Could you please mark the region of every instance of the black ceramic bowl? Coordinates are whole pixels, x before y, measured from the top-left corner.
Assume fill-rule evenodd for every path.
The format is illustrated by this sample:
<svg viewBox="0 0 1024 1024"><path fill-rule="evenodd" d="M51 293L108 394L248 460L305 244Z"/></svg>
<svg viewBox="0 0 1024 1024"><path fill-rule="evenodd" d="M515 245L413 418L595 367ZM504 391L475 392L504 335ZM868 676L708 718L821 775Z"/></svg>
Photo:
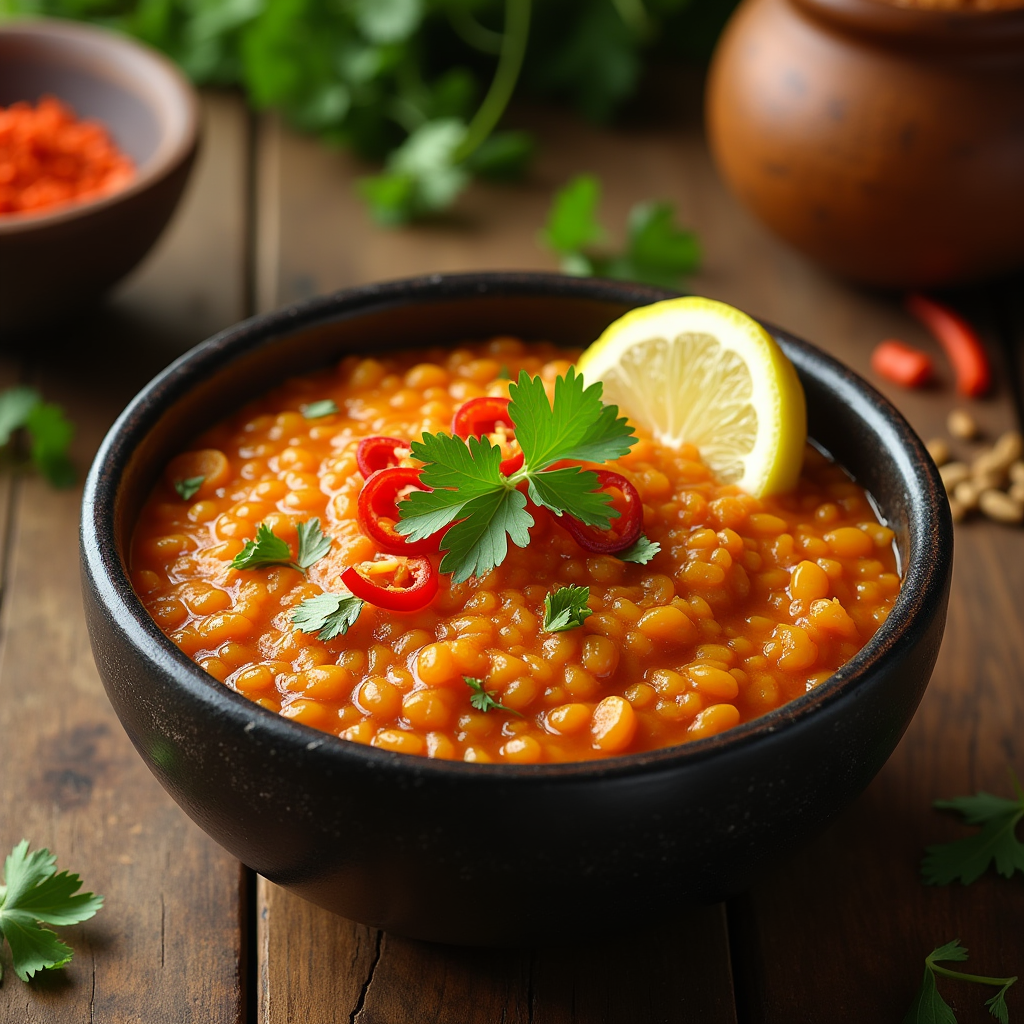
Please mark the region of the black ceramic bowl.
<svg viewBox="0 0 1024 1024"><path fill-rule="evenodd" d="M105 124L118 147L134 160L137 175L123 188L106 195L27 214L0 215L0 332L31 327L78 310L83 302L94 300L129 272L148 252L168 222L182 194L195 154L199 130L198 101L194 90L177 68L161 54L121 35L91 26L53 19L0 20L0 107L24 100L33 104L46 95L53 95L70 106L79 118L95 119Z"/></svg>
<svg viewBox="0 0 1024 1024"><path fill-rule="evenodd" d="M830 357L779 330L774 333L802 376L812 434L870 490L896 533L905 579L890 618L857 656L813 692L749 724L685 746L585 763L519 766L439 762L342 741L266 711L205 674L161 633L129 586L124 561L136 515L165 462L202 429L282 379L333 362L346 353L430 345L505 334L584 346L627 309L669 296L651 288L541 274L483 274L428 278L359 288L248 321L211 338L174 363L140 393L109 432L87 480L82 517L82 562L86 608L95 659L116 712L147 765L188 814L231 853L270 879L345 917L420 938L458 943L506 944L655 923L689 905L720 899L745 887L758 869L797 846L861 792L891 753L919 703L936 659L945 618L953 546L949 512L935 467L907 423L878 393Z"/></svg>

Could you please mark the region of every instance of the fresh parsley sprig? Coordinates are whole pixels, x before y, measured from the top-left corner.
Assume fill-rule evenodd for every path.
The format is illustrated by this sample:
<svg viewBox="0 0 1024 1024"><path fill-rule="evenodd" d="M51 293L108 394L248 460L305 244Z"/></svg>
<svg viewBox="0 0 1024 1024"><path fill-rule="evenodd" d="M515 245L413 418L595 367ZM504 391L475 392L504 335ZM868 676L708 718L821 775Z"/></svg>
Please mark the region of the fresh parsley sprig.
<svg viewBox="0 0 1024 1024"><path fill-rule="evenodd" d="M957 879L967 886L979 878L993 862L999 874L1009 878L1017 871L1024 872L1024 844L1017 838L1016 829L1024 815L1024 790L1011 771L1016 799L1006 799L981 791L975 795L935 801L935 808L959 812L967 824L981 826L981 830L974 835L951 842L929 846L922 864L923 879L927 884L946 885Z"/></svg>
<svg viewBox="0 0 1024 1024"><path fill-rule="evenodd" d="M521 717L521 713L502 704L492 696L491 692L486 690L484 680L469 676L463 676L463 680L470 689L474 691L470 698L471 705L478 710L485 713L495 709L503 710Z"/></svg>
<svg viewBox="0 0 1024 1024"><path fill-rule="evenodd" d="M956 1016L937 990L935 976L940 975L961 981L997 987L999 991L985 1003L991 1014L1002 1024L1008 1024L1008 1012L1005 1001L1006 992L1017 981L1017 977L997 978L968 974L940 966L939 962L962 962L967 960L968 952L957 939L935 949L926 957L923 981L913 1003L905 1016L903 1024L956 1024Z"/></svg>
<svg viewBox="0 0 1024 1024"><path fill-rule="evenodd" d="M502 452L485 437L466 440L446 434L426 434L411 446L412 456L424 463L420 480L432 490L414 490L398 507L401 519L395 529L415 542L443 530L441 572L452 573L456 583L484 575L503 562L508 552L508 540L522 548L529 543L529 529L535 524L519 485L526 484L530 500L560 516L565 512L587 524L605 530L619 513L610 504L610 496L598 490L597 474L577 466L550 468L561 460L602 462L625 455L636 440L633 430L616 406L603 404L601 382L587 386L572 366L564 377L556 378L553 402L549 402L542 380L523 371L511 386L508 411L525 463L509 477L500 472Z"/></svg>
<svg viewBox="0 0 1024 1024"><path fill-rule="evenodd" d="M5 859L4 885L0 885L0 943L6 937L17 977L26 982L39 971L62 967L72 960L73 950L59 939L55 933L42 925L73 925L91 918L103 906L103 897L88 893L78 893L82 883L78 875L63 871L56 874L56 857L44 848L29 853L29 843L23 839ZM0 980L3 975L3 966L0 962Z"/></svg>
<svg viewBox="0 0 1024 1024"><path fill-rule="evenodd" d="M594 248L605 241L607 233L596 217L601 188L599 180L591 175L581 175L570 182L556 194L541 239L547 247L559 255L564 272L578 276L598 276L637 281L664 287L677 287L683 277L696 271L701 261L700 245L695 233L676 227L674 206L667 202L651 202L636 204L629 214L626 250L615 255Z"/></svg>
<svg viewBox="0 0 1024 1024"><path fill-rule="evenodd" d="M306 599L292 612L291 621L301 631L307 633L316 633L319 640L327 642L347 633L348 629L357 622L365 601L350 594L325 593Z"/></svg>
<svg viewBox="0 0 1024 1024"><path fill-rule="evenodd" d="M332 541L321 529L319 519L315 518L297 524L298 542L297 556L293 561L288 543L274 533L273 529L265 523L258 524L256 539L247 540L241 552L231 560L230 567L234 569L254 569L275 566L287 566L304 573L329 552Z"/></svg>
<svg viewBox="0 0 1024 1024"><path fill-rule="evenodd" d="M582 626L585 620L593 612L588 606L591 588L573 585L568 585L546 595L544 601L545 611L543 629L548 632L560 632Z"/></svg>

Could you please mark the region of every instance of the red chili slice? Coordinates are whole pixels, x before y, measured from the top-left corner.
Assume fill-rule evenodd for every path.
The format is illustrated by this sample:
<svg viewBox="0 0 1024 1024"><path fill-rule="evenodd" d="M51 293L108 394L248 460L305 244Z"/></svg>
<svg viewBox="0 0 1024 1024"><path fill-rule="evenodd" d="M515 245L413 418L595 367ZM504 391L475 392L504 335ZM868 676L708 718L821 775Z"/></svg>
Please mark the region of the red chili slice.
<svg viewBox="0 0 1024 1024"><path fill-rule="evenodd" d="M364 562L348 568L341 574L341 581L353 595L377 607L390 611L409 612L419 611L428 606L438 592L438 572L429 559L421 556Z"/></svg>
<svg viewBox="0 0 1024 1024"><path fill-rule="evenodd" d="M378 435L365 438L359 442L356 452L357 467L364 478L369 478L373 473L384 469L398 466L401 460L396 454L396 449L403 449L407 453L411 444L407 441L392 437Z"/></svg>
<svg viewBox="0 0 1024 1024"><path fill-rule="evenodd" d="M421 540L411 541L395 529L400 516L397 506L399 497L407 489L431 490L420 482L420 470L412 467L394 467L376 471L368 477L359 495L358 504L358 517L362 530L384 552L402 555L420 555L438 551L443 530Z"/></svg>
<svg viewBox="0 0 1024 1024"><path fill-rule="evenodd" d="M504 453L511 452L501 461L500 470L507 477L522 467L525 458L521 450L511 448L507 442L515 441L515 432L514 425L508 411L510 400L507 398L484 396L471 399L465 403L457 410L453 419L452 430L454 435L463 438L489 436L499 433L503 435L505 444L498 442ZM499 425L503 428L500 432Z"/></svg>
<svg viewBox="0 0 1024 1024"><path fill-rule="evenodd" d="M609 554L624 550L634 544L641 534L643 523L643 507L638 491L625 477L610 471L596 470L600 491L618 490L622 496L622 501L613 500L612 505L620 514L618 518L611 519L611 529L603 530L590 526L567 514L563 514L558 521L585 550L595 553Z"/></svg>

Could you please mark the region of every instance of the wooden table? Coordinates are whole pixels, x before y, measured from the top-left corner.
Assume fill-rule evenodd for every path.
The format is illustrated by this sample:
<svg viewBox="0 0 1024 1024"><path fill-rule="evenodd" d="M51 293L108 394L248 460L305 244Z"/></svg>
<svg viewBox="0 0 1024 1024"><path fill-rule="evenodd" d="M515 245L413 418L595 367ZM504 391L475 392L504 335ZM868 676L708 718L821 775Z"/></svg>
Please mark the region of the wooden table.
<svg viewBox="0 0 1024 1024"><path fill-rule="evenodd" d="M2 613L0 629L0 851L24 837L51 849L108 901L95 920L63 932L77 951L73 964L25 986L10 973L0 989L0 1020L6 1024L297 1022L493 1024L900 1022L920 981L924 954L955 936L971 949L970 967L989 974L1024 973L1024 885L988 875L972 887L926 888L917 877L923 846L964 832L929 808L932 800L985 788L1004 794L1024 723L1024 531L978 522L958 527L954 589L940 662L916 719L879 778L812 845L786 863L767 866L755 889L727 904L684 915L660 933L625 935L615 943L572 949L469 951L430 947L332 917L252 875L209 840L165 795L134 752L106 700L91 658L80 602L77 559L78 490L56 492L32 476L0 475ZM709 161L688 94L679 98L679 114L609 133L539 109L518 114L543 140L531 182L514 188L474 187L451 218L435 225L388 232L373 226L352 191L363 166L283 128L274 117L253 118L231 94L205 96L206 142L185 202L161 245L100 315L4 349L0 384L27 379L64 406L79 426L74 455L83 471L120 408L154 372L189 345L248 314L356 283L432 271L553 267L535 240L553 189L581 170L598 172L605 183L604 217L618 229L637 199L670 198L706 244L706 261L691 289L732 302L810 339L867 375L871 346L889 335L932 347L896 301L833 280L770 237L725 193ZM953 296L983 326L999 366L997 394L971 409L991 435L1015 423L1011 369L1002 362L1007 339L1024 337L1020 280ZM940 392L908 394L883 386L925 437L938 434L952 401L949 384ZM992 1020L981 1006L989 991L943 982L961 1023ZM1011 1014L1024 1011L1024 983L1010 993Z"/></svg>

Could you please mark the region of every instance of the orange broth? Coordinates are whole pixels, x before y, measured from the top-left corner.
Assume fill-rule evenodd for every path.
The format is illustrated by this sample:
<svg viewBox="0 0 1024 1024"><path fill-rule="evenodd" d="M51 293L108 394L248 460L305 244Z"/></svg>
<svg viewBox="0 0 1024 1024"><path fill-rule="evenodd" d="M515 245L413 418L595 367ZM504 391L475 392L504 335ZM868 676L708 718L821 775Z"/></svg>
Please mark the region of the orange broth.
<svg viewBox="0 0 1024 1024"><path fill-rule="evenodd" d="M576 761L676 745L721 732L776 708L819 685L863 647L890 612L900 586L891 529L879 523L865 492L839 467L808 445L801 479L792 493L759 499L715 482L694 447L669 448L642 434L628 455L608 466L635 484L644 504L644 532L663 548L647 566L587 552L547 513L539 514L527 549L511 546L505 562L484 577L457 584L442 574L438 595L426 609L412 613L387 612L367 604L349 633L326 643L293 627L289 617L299 603L324 591L338 592L341 571L378 554L356 520L361 478L354 454L360 438L378 434L414 439L424 432L450 431L455 410L470 397L506 394L521 369L541 376L549 390L570 364L563 348L499 337L486 343L368 358L346 357L339 366L289 381L213 428L171 463L142 511L133 541L130 578L161 630L214 678L273 712L352 741L395 751L476 762L526 763ZM333 540L331 552L304 575L292 568L232 569L228 564L264 522L295 549L297 524L315 516ZM545 594L570 584L590 587L590 614L583 626L555 634L543 631ZM506 709L476 710L463 676L477 677ZM191 500L180 499L172 483L199 474L207 477ZM302 406L332 398L340 412L306 420Z"/></svg>

